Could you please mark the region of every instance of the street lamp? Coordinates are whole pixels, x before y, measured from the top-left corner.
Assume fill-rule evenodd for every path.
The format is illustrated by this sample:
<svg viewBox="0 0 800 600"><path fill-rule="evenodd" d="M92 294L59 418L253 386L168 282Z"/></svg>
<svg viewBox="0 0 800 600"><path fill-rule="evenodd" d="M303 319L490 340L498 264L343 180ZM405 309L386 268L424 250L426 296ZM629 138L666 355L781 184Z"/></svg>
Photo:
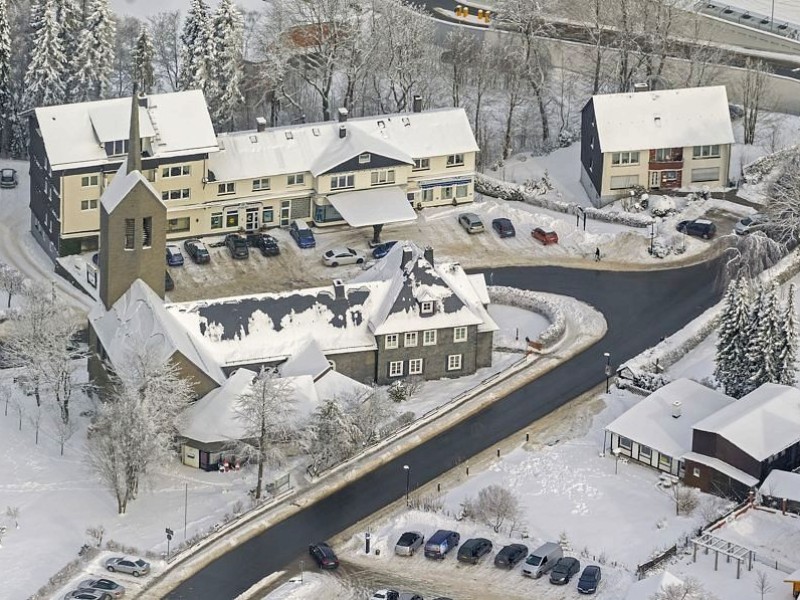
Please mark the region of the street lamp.
<svg viewBox="0 0 800 600"><path fill-rule="evenodd" d="M603 355L606 359L605 371L606 381L606 393L609 393L610 380L611 372L611 359L610 361L611 356L609 352L604 352Z"/></svg>
<svg viewBox="0 0 800 600"><path fill-rule="evenodd" d="M649 252L651 256L653 255L654 251L654 240L656 233L656 225L655 221L651 221L650 238L650 247Z"/></svg>
<svg viewBox="0 0 800 600"><path fill-rule="evenodd" d="M405 470L406 476L406 504L408 508L409 502L410 480L410 465L403 465L403 469Z"/></svg>

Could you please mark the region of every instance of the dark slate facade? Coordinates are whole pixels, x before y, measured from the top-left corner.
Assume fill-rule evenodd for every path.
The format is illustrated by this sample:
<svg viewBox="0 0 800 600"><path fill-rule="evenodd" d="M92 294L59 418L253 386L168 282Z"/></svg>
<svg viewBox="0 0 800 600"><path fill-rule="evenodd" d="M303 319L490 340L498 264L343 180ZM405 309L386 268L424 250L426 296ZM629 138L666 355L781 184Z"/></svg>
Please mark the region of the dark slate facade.
<svg viewBox="0 0 800 600"><path fill-rule="evenodd" d="M591 98L582 110L581 127L581 162L582 168L581 179L584 183L584 188L588 182L594 190L594 196L599 197L602 189L603 167L603 157L596 125L594 105Z"/></svg>
<svg viewBox="0 0 800 600"><path fill-rule="evenodd" d="M365 163L359 162L359 156L355 156L349 160L342 163L322 173L322 175L356 171L363 170L372 170L406 165L406 163L374 153L370 153L370 161Z"/></svg>

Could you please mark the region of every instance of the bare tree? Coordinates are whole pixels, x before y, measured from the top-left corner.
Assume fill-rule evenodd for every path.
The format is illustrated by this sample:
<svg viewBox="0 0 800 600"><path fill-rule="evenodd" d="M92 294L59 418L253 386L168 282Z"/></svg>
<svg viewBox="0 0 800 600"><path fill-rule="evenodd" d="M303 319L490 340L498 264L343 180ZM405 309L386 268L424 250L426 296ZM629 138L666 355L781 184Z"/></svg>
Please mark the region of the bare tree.
<svg viewBox="0 0 800 600"><path fill-rule="evenodd" d="M161 12L149 18L151 35L154 51L154 65L159 83L159 88L164 87L170 91L177 91L179 86L180 64L180 50L181 46L180 33L180 14L177 10L173 12Z"/></svg>
<svg viewBox="0 0 800 600"><path fill-rule="evenodd" d="M769 236L783 244L787 244L796 239L800 233L800 156L795 155L787 158L779 169L779 174L769 187L768 196L768 202L765 210L766 220L764 227Z"/></svg>
<svg viewBox="0 0 800 600"><path fill-rule="evenodd" d="M471 66L477 57L480 47L480 41L471 32L453 28L445 37L440 63L443 74L447 79L450 87L450 91L453 107L460 107L464 87L467 85Z"/></svg>
<svg viewBox="0 0 800 600"><path fill-rule="evenodd" d="M677 0L640 0L639 13L640 32L638 36L643 58L646 77L649 89L653 90L663 86L662 79L663 72L668 58L675 45L672 34L674 21L679 13L677 6Z"/></svg>
<svg viewBox="0 0 800 600"><path fill-rule="evenodd" d="M743 124L744 130L744 144L753 144L754 142L759 113L765 99L766 87L768 79L768 68L762 61L753 59L748 57L746 61L744 79L742 83L741 95L744 112Z"/></svg>
<svg viewBox="0 0 800 600"><path fill-rule="evenodd" d="M698 580L691 578L687 578L682 584L668 584L652 596L650 600L715 600L715 596L705 590L703 586Z"/></svg>
<svg viewBox="0 0 800 600"><path fill-rule="evenodd" d="M105 532L104 526L100 525L95 527L90 527L86 529L86 534L97 548L101 547Z"/></svg>
<svg viewBox="0 0 800 600"><path fill-rule="evenodd" d="M519 523L522 514L520 509L518 500L510 490L498 485L490 485L480 490L477 499L464 501L464 512L472 519L492 527L495 532L499 532L506 522Z"/></svg>
<svg viewBox="0 0 800 600"><path fill-rule="evenodd" d="M684 485L680 483L676 483L672 488L672 495L676 511L676 516L680 516L681 514L688 515L692 513L697 506L699 501L696 489Z"/></svg>
<svg viewBox="0 0 800 600"><path fill-rule="evenodd" d="M7 295L7 308L11 308L12 297L23 289L25 278L18 270L6 264L0 264L0 286Z"/></svg>
<svg viewBox="0 0 800 600"><path fill-rule="evenodd" d="M50 411L51 418L52 436L59 444L60 455L63 456L66 442L75 434L78 428L76 421L72 419L66 421L62 418L60 410Z"/></svg>
<svg viewBox="0 0 800 600"><path fill-rule="evenodd" d="M136 18L131 16L116 16L116 26L115 47L111 72L109 95L113 97L120 97L130 94L132 87L134 61L132 55L134 51L138 37L143 24Z"/></svg>
<svg viewBox="0 0 800 600"><path fill-rule="evenodd" d="M43 407L38 404L27 411L27 416L29 423L33 426L35 435L35 444L38 445L41 426L41 422L43 417Z"/></svg>
<svg viewBox="0 0 800 600"><path fill-rule="evenodd" d="M754 581L754 586L761 599L764 600L765 596L774 589L769 579L769 577L766 571L758 569Z"/></svg>
<svg viewBox="0 0 800 600"><path fill-rule="evenodd" d="M357 450L380 440L382 431L396 414L394 406L384 391L374 385L367 393L353 394L344 397L342 401L345 412L352 426L350 432L354 436L352 443Z"/></svg>
<svg viewBox="0 0 800 600"><path fill-rule="evenodd" d="M19 529L19 522L20 508L17 506L8 506L6 510L6 515L14 521L15 529Z"/></svg>
<svg viewBox="0 0 800 600"><path fill-rule="evenodd" d="M506 160L512 153L512 141L517 111L527 99L527 81L521 72L521 66L522 54L520 48L512 46L508 46L495 56L494 64L499 78L498 87L506 106L504 121L504 130L502 150L502 158Z"/></svg>

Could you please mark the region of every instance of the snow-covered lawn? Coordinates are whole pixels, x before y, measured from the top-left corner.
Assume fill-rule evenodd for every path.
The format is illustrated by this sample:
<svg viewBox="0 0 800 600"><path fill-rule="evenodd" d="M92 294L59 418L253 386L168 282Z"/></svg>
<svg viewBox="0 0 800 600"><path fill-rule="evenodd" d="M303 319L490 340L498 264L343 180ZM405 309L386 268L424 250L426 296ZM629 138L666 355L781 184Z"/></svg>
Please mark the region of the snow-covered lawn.
<svg viewBox="0 0 800 600"><path fill-rule="evenodd" d="M714 535L727 541L744 546L754 551L766 563L775 561L794 570L800 566L800 517L792 514L782 514L778 511L767 509L757 509L748 511L729 523L714 531Z"/></svg>

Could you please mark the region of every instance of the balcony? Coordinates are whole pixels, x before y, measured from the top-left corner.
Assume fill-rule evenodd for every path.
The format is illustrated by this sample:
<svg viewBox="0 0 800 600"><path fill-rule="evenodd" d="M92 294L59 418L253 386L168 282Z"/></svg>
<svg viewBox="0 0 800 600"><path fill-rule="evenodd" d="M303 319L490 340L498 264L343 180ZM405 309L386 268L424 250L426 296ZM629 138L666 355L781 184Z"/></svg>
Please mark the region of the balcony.
<svg viewBox="0 0 800 600"><path fill-rule="evenodd" d="M658 149L650 150L649 155L649 170L681 170L683 167L683 148L668 148L664 149Z"/></svg>

